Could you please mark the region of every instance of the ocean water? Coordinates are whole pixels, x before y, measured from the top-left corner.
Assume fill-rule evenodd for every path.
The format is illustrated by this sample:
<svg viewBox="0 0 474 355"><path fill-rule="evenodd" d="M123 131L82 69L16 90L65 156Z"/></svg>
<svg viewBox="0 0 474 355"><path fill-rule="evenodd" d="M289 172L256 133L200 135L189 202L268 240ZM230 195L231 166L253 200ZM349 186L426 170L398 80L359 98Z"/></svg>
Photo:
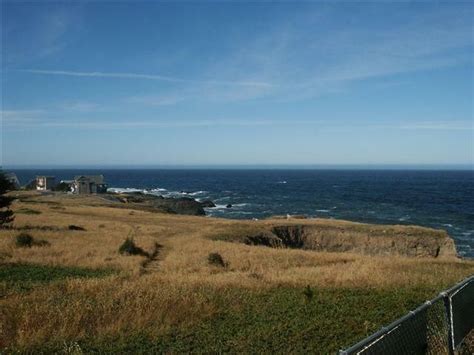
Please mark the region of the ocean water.
<svg viewBox="0 0 474 355"><path fill-rule="evenodd" d="M23 185L40 174L54 175L58 179L69 179L78 174L103 174L111 189L143 190L147 192L167 196L190 196L199 200L212 199L218 207L205 210L209 216L239 219L265 218L272 215L303 214L312 217L332 218L363 222L386 224L413 224L446 230L454 238L459 255L474 258L474 171L353 170L185 170L155 169L134 170L106 169L58 170L14 170ZM226 204L232 204L233 208L226 208Z"/></svg>

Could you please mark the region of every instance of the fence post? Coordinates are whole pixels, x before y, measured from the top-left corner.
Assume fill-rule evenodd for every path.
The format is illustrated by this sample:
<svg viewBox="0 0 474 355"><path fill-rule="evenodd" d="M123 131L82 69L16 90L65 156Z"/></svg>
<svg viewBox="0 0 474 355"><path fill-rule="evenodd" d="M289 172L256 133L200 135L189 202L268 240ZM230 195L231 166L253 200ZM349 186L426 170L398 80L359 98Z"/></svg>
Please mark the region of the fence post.
<svg viewBox="0 0 474 355"><path fill-rule="evenodd" d="M451 305L451 301L448 293L447 292L443 292L439 295L442 295L445 309L446 318L448 326L448 335L447 339L448 345L448 349L449 355L454 355L454 350L453 327L453 319Z"/></svg>

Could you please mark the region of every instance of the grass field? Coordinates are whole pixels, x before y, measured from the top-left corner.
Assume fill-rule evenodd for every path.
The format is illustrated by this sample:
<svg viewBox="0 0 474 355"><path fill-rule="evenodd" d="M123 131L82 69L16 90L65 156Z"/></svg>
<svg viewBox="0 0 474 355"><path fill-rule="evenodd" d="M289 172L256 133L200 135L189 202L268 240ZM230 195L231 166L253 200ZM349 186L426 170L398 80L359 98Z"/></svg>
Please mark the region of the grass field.
<svg viewBox="0 0 474 355"><path fill-rule="evenodd" d="M354 253L333 253L249 245L223 240L215 235L234 235L263 228L272 221L233 221L209 218L168 215L126 208L115 208L111 202L99 198L57 195L45 196L22 193L14 204L15 210L40 212L16 214L15 229L0 230L0 346L4 351L15 350L29 352L128 352L162 351L174 353L183 352L301 352L328 353L353 343L437 294L441 290L474 273L474 263L453 258L410 258L398 256L371 256ZM20 231L28 233L35 239L48 241L48 246L17 247L14 240ZM117 251L127 237L132 237L136 245L143 249L144 255L123 255ZM307 221L311 224L338 225L344 233L365 226L335 221ZM209 265L208 255L213 252L219 253L228 265L224 267ZM395 234L404 232L404 227L391 227ZM85 230L70 230L72 224ZM312 292L308 297L307 286Z"/></svg>

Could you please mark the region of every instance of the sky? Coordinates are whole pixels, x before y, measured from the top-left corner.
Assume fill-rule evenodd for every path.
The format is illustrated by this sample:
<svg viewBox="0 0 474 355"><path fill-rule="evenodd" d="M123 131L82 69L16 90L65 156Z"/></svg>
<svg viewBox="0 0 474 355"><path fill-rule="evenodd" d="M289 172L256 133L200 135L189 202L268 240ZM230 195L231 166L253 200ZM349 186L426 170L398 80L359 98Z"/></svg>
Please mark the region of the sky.
<svg viewBox="0 0 474 355"><path fill-rule="evenodd" d="M270 165L341 164L474 165L474 26L474 3L470 2L279 2L173 2L34 2L2 1L2 33L2 137L1 166L47 166Z"/></svg>

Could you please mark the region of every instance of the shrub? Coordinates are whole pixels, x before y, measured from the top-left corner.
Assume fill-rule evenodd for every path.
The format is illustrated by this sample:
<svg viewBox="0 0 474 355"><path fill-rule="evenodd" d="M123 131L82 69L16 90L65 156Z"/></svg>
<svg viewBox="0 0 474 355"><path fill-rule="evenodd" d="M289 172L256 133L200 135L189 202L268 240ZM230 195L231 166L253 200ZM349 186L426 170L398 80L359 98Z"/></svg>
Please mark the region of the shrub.
<svg viewBox="0 0 474 355"><path fill-rule="evenodd" d="M19 247L28 247L37 246L41 247L42 246L47 246L51 244L48 241L44 240L35 240L30 234L24 233L20 233L16 238L16 246Z"/></svg>
<svg viewBox="0 0 474 355"><path fill-rule="evenodd" d="M4 195L8 192L14 190L13 183L8 179L4 173L0 169L0 227L9 226L12 221L13 223L14 218L14 214L10 207L11 203L16 198Z"/></svg>
<svg viewBox="0 0 474 355"><path fill-rule="evenodd" d="M218 253L210 253L208 256L208 261L210 265L221 267L227 267L228 265L228 263L224 261L224 260L220 254Z"/></svg>
<svg viewBox="0 0 474 355"><path fill-rule="evenodd" d="M30 181L25 187L26 190L36 190L37 186L36 181L36 179L34 179Z"/></svg>
<svg viewBox="0 0 474 355"><path fill-rule="evenodd" d="M16 238L16 246L19 247L30 247L34 244L33 243L34 240L32 236L26 233L20 233Z"/></svg>
<svg viewBox="0 0 474 355"><path fill-rule="evenodd" d="M303 294L305 298L306 303L310 303L312 301L314 294L314 292L309 285L307 285L303 292Z"/></svg>
<svg viewBox="0 0 474 355"><path fill-rule="evenodd" d="M71 186L69 184L62 182L61 182L54 187L54 191L67 192L71 191Z"/></svg>
<svg viewBox="0 0 474 355"><path fill-rule="evenodd" d="M129 255L142 255L146 256L147 254L145 251L136 245L133 239L133 238L128 237L119 248L119 252L120 254Z"/></svg>
<svg viewBox="0 0 474 355"><path fill-rule="evenodd" d="M68 228L70 230L81 231L85 231L86 229L82 227L74 225L69 225Z"/></svg>

